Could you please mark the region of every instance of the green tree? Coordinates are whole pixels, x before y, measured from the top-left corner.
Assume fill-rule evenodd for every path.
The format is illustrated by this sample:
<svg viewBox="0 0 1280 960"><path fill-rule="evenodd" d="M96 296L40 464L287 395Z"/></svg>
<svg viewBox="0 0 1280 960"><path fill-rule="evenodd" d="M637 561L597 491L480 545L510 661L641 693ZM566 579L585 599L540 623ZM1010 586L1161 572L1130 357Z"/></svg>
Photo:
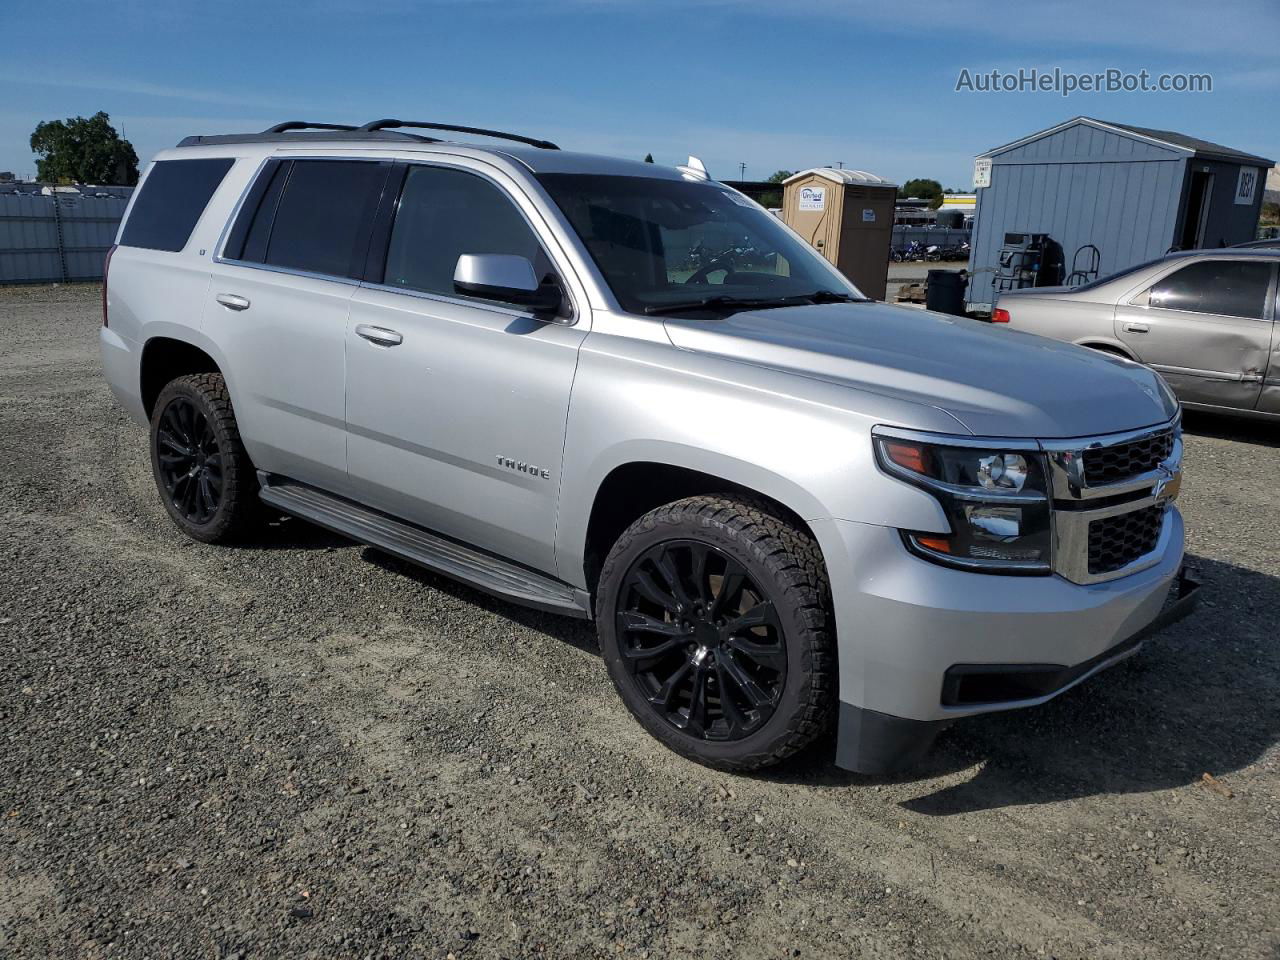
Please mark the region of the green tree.
<svg viewBox="0 0 1280 960"><path fill-rule="evenodd" d="M138 159L132 144L120 137L105 112L100 111L89 118L79 117L43 122L37 125L30 139L31 150L37 155L37 178L44 181L115 185L135 185L138 179Z"/></svg>
<svg viewBox="0 0 1280 960"><path fill-rule="evenodd" d="M655 163L652 153L647 153L644 159L644 163Z"/></svg>
<svg viewBox="0 0 1280 960"><path fill-rule="evenodd" d="M779 170L767 178L766 182L775 183L781 183L794 175L794 171L784 170Z"/></svg>
<svg viewBox="0 0 1280 960"><path fill-rule="evenodd" d="M940 206L943 190L941 184L937 180L917 178L906 181L899 189L898 195L901 199L909 197L937 199Z"/></svg>

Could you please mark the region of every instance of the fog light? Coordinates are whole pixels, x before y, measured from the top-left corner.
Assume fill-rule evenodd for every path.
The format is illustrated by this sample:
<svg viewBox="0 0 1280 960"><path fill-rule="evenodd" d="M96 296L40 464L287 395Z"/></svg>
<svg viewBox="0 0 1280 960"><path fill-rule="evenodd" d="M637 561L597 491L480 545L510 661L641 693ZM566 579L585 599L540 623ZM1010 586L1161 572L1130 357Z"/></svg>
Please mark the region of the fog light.
<svg viewBox="0 0 1280 960"><path fill-rule="evenodd" d="M1026 459L1019 454L1007 453L979 457L977 473L979 484L987 490L1005 489L1017 491L1022 489L1027 480L1028 468Z"/></svg>

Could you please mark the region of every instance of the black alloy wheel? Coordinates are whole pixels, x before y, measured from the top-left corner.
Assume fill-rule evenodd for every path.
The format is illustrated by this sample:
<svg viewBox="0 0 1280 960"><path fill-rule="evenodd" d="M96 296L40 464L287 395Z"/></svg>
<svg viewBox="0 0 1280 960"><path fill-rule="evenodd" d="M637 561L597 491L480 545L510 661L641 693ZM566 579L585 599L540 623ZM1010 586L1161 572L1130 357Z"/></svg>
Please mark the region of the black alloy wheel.
<svg viewBox="0 0 1280 960"><path fill-rule="evenodd" d="M176 525L190 538L206 543L235 542L263 518L257 495L256 471L244 447L225 380L218 372L188 374L171 380L160 392L152 410L150 448L154 478L165 509Z"/></svg>
<svg viewBox="0 0 1280 960"><path fill-rule="evenodd" d="M686 734L710 741L735 741L751 735L767 723L775 711L787 680L786 638L774 603L741 563L714 546L695 540L669 540L649 548L634 561L622 580L616 617L618 645L624 667L651 706L665 721Z"/></svg>
<svg viewBox="0 0 1280 960"><path fill-rule="evenodd" d="M659 506L635 520L616 540L601 566L596 593L596 619L602 656L614 686L631 714L657 741L691 760L720 770L749 771L775 764L812 744L828 728L836 706L836 655L829 585L821 550L809 531L770 502L745 495L700 494Z"/></svg>
<svg viewBox="0 0 1280 960"><path fill-rule="evenodd" d="M156 451L158 472L173 509L191 524L203 526L211 521L223 499L223 454L210 421L189 397L178 395L168 402L160 416L156 431Z"/></svg>

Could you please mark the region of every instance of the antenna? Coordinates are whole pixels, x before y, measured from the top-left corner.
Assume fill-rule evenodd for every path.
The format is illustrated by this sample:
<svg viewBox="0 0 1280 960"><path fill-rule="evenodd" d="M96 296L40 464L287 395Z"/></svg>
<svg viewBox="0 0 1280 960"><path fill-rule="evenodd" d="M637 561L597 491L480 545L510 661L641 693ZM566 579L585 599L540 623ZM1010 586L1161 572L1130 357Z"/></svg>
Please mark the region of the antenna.
<svg viewBox="0 0 1280 960"><path fill-rule="evenodd" d="M680 171L687 179L696 180L707 180L711 179L705 166L700 159L690 154L686 165L677 165L676 169Z"/></svg>

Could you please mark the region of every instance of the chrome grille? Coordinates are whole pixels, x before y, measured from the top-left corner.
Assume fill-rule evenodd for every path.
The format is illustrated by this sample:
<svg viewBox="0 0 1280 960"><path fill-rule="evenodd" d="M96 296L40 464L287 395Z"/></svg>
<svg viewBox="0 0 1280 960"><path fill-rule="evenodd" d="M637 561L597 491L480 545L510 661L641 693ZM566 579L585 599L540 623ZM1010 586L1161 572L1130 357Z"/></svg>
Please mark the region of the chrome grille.
<svg viewBox="0 0 1280 960"><path fill-rule="evenodd" d="M1096 583L1128 575L1158 563L1160 541L1171 523L1167 502L1176 496L1182 458L1180 416L1163 425L1127 433L1040 442L1047 455L1053 503L1054 543L1053 571L1076 584Z"/></svg>
<svg viewBox="0 0 1280 960"><path fill-rule="evenodd" d="M1171 455L1174 442L1174 430L1167 430L1124 443L1085 450L1083 455L1084 477L1087 484L1091 486L1122 482L1155 469Z"/></svg>
<svg viewBox="0 0 1280 960"><path fill-rule="evenodd" d="M1155 505L1130 512L1091 521L1088 528L1088 573L1093 576L1105 575L1120 570L1154 550L1159 539L1166 509L1164 505Z"/></svg>

